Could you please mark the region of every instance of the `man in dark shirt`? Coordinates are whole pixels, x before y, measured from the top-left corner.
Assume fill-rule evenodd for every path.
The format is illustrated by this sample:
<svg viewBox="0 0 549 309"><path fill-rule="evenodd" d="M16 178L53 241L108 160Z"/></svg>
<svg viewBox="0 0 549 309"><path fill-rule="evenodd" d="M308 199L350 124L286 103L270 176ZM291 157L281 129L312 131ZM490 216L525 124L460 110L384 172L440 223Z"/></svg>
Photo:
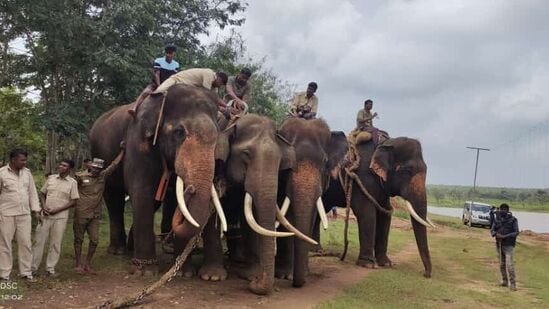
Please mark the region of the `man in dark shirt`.
<svg viewBox="0 0 549 309"><path fill-rule="evenodd" d="M174 60L176 49L176 47L172 45L165 46L165 56L155 59L153 67L153 77L152 82L144 89L128 112L131 115L135 117L137 110L146 97L152 93L158 86L172 75L179 71L179 63Z"/></svg>
<svg viewBox="0 0 549 309"><path fill-rule="evenodd" d="M513 253L516 242L516 239L519 233L518 220L509 211L509 206L505 203L500 205L499 210L495 215L491 230L491 235L496 238L496 244L500 265L500 270L502 278L501 285L506 287L509 286L512 291L516 291L516 283L513 259Z"/></svg>
<svg viewBox="0 0 549 309"><path fill-rule="evenodd" d="M76 264L75 272L82 274L91 272L91 261L98 245L100 219L106 178L114 172L123 158L125 145L122 141L121 146L121 150L118 155L106 169L103 169L103 160L95 158L89 166L90 170L75 175L77 181L80 198L77 202L74 214L73 230L74 232L74 245ZM85 264L81 262L82 244L86 231L89 237L89 243L87 256Z"/></svg>

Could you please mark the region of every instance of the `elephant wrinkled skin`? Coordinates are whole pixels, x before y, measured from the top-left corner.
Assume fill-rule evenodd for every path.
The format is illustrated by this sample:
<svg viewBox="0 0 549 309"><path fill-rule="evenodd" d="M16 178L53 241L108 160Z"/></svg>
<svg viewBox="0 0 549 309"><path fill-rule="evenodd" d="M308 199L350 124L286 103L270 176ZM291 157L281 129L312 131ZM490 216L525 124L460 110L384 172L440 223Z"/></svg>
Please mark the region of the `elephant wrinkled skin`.
<svg viewBox="0 0 549 309"><path fill-rule="evenodd" d="M162 160L164 159L169 170L176 173L183 181L186 187L193 189L185 193L186 203L190 213L200 226L204 226L209 215L209 205L214 174L214 154L218 131L216 120L217 112L217 96L213 93L196 87L177 85L170 88L166 96L162 121L158 131L158 137L155 146L152 142L162 104L162 96L150 96L140 108L135 120L128 117L129 105L117 107L106 113L96 120L90 132L90 139L93 156L103 158L107 163L115 157L121 140L126 140L126 155L121 169L111 176L108 180L104 196L109 211L111 227L111 239L110 248L124 248L126 240L123 217L125 192L130 195L133 208L133 236L135 261L153 265L156 257L153 227L154 212L158 205L155 196L163 168ZM183 218L181 210L177 209L172 220L172 228L175 233L175 241L176 253L181 252L186 243L199 229Z"/></svg>
<svg viewBox="0 0 549 309"><path fill-rule="evenodd" d="M405 137L399 137L390 139L376 147L372 141L357 145L357 149L360 156L360 164L356 172L365 187L378 203L382 207L389 211L390 207L389 197L400 196L410 202L411 206L420 219L426 220L427 212L427 204L425 186L425 180L427 168L422 156L421 144L417 140ZM351 206L359 227L360 253L357 261L357 265L368 267L381 266L391 266L391 261L387 255L387 248L391 219L391 215L376 209L375 205L363 194L358 186L354 182L352 195ZM424 265L424 277L430 277L432 269L427 237L427 228L412 217L412 225L420 256ZM339 181L336 177L331 177L328 191L322 196L327 207L336 206L345 206L345 195Z"/></svg>

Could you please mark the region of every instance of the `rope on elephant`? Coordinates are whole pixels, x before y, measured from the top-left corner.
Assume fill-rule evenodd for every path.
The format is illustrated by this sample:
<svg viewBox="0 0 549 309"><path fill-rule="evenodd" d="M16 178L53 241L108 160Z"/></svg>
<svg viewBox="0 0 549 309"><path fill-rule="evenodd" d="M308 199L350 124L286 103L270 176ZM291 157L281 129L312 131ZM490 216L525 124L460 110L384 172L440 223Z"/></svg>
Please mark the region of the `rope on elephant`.
<svg viewBox="0 0 549 309"><path fill-rule="evenodd" d="M348 158L351 164L348 168L344 168L345 172L345 180L344 182L340 171L338 176L346 197L346 212L344 232L344 249L340 258L341 262L345 259L348 248L348 223L350 215L350 209L352 197L353 183L354 182L365 196L371 201L378 211L389 216L392 215L393 208L387 209L383 208L377 201L368 191L358 176L355 172L359 167L360 163L360 156L355 143L350 141L349 145Z"/></svg>
<svg viewBox="0 0 549 309"><path fill-rule="evenodd" d="M345 175L345 181L343 181L343 179L341 175L341 170L338 174L339 179L345 191L346 197L346 211L344 231L344 249L342 255L341 253L340 261L344 261L345 258L347 253L349 241L348 240L348 225L350 214L350 208L352 192L352 183L349 175Z"/></svg>
<svg viewBox="0 0 549 309"><path fill-rule="evenodd" d="M160 125L162 121L165 102L167 96L167 92L162 93L163 97L159 114L157 121L152 145L154 146L156 143L158 135Z"/></svg>
<svg viewBox="0 0 549 309"><path fill-rule="evenodd" d="M138 293L114 300L109 300L98 306L93 308L118 308L134 306L139 304L147 296L152 294L162 286L173 280L194 248L199 244L200 236L206 224L204 224L196 235L190 239L182 253L177 257L174 264L161 278ZM206 222L209 220L209 216L213 213L213 209L210 207L210 213Z"/></svg>

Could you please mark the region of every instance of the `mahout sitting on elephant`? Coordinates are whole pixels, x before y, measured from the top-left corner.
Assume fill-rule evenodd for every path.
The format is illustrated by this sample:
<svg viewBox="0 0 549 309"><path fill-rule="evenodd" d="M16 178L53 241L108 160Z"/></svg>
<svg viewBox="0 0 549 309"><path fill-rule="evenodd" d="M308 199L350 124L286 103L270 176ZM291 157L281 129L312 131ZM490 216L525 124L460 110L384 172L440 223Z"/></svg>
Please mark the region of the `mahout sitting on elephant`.
<svg viewBox="0 0 549 309"><path fill-rule="evenodd" d="M177 194L179 206L172 217L172 227L176 253L180 253L190 238L199 232L199 228L207 223L210 214L209 207L210 200L214 197L213 183L215 162L214 155L218 135L217 116L218 109L217 105L218 99L215 93L195 87L183 85L177 85L170 88L165 96L149 96L138 111L135 120L127 116L130 105L119 106L107 112L97 119L90 132L91 151L93 156L104 158L107 163L115 157L121 140L126 140L126 156L123 162L123 167L108 179L104 196L109 212L111 231L109 250L113 252L122 251L127 243L124 226L124 200L126 192L130 195L133 211L134 268L140 273L156 270L155 237L153 227L154 212L159 204L159 195L158 188L164 170L177 175Z"/></svg>
<svg viewBox="0 0 549 309"><path fill-rule="evenodd" d="M405 208L412 216L412 225L420 256L424 266L424 277L430 277L432 268L428 243L426 226L434 226L427 217L427 205L425 183L427 167L423 159L421 145L418 140L405 137L389 138L379 145L374 139L356 144L356 150L359 158L355 172L361 182L353 181L351 201L351 207L357 219L359 229L360 251L356 264L364 267L385 266L391 266L392 262L387 255L387 249L392 210L389 197L399 196L406 200ZM330 206L346 206L345 190L337 174L345 176L346 172L352 166L341 164L332 174L329 187L322 197L329 210ZM370 200L360 187L361 183L375 201ZM343 144L338 147L345 149L348 146Z"/></svg>

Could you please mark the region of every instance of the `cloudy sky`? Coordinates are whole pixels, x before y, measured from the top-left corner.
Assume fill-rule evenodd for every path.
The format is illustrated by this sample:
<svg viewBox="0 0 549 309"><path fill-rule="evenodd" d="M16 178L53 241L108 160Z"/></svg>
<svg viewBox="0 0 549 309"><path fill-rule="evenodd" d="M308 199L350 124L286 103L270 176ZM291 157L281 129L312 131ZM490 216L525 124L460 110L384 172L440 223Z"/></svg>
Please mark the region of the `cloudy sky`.
<svg viewBox="0 0 549 309"><path fill-rule="evenodd" d="M375 125L388 131L393 136L407 136L417 138L421 141L428 168L428 183L472 185L476 153L465 146L478 146L493 149L480 155L477 184L484 186L529 187L549 187L549 20L549 1L481 1L475 0L369 1L292 0L288 1L251 1L245 15L246 25L237 28L246 41L249 54L258 59L266 57L268 66L280 77L304 89L310 80L318 81L319 114L326 119L333 130L349 131L354 127L356 113L367 97L374 100L374 109L380 116Z"/></svg>

